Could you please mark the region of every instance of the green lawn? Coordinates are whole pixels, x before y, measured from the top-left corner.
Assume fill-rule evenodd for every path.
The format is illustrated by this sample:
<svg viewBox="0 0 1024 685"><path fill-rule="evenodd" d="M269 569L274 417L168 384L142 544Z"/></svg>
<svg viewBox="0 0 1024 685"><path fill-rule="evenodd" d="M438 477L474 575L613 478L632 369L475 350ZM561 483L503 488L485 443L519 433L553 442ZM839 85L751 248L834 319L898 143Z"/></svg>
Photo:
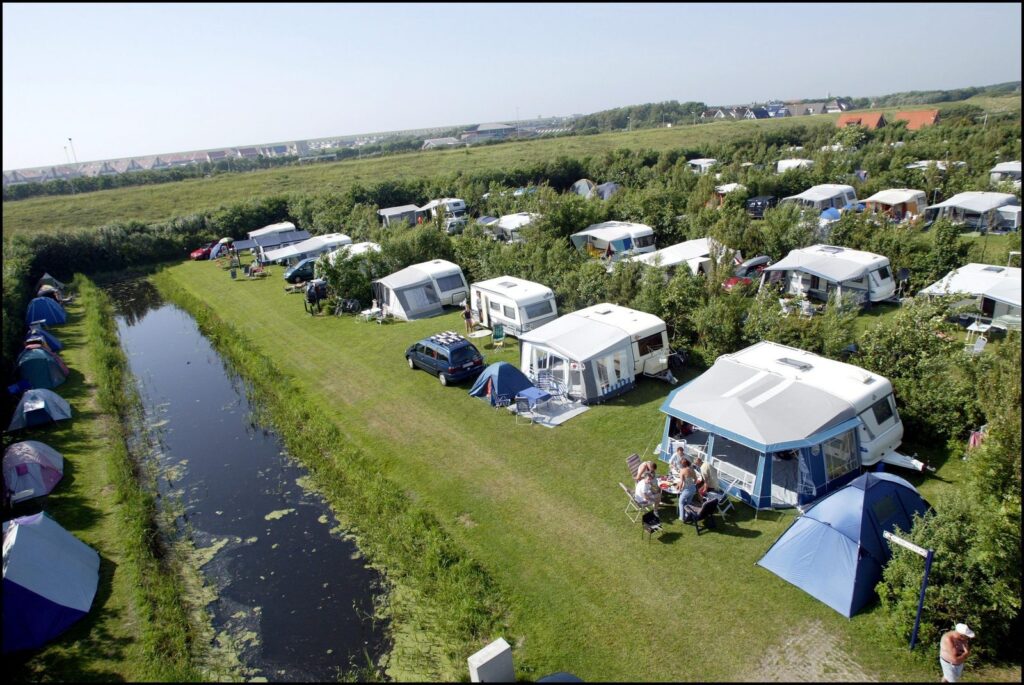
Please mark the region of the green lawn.
<svg viewBox="0 0 1024 685"><path fill-rule="evenodd" d="M752 510L742 505L730 524L700 536L669 514L665 532L649 544L623 514L625 497L616 483L628 481L625 456L651 448L662 432L663 418L657 408L672 387L645 378L636 390L553 429L515 423L513 416L467 395L468 386L446 389L425 372L408 370L403 355L406 345L427 334L462 327L458 312L425 321L378 326L347 317L309 317L298 295L285 295L279 267L265 281L234 281L208 261L171 266L164 273L208 305L276 362L388 477L446 525L448 532L498 581L511 617L512 634L503 635L514 647L517 666L533 676L566 669L587 680L757 680L784 640L793 634L827 635L872 678L925 681L937 677L931 646L924 655L908 655L905 644L894 644L880 637L881 611L877 606L849 620L754 564L792 520L791 514L765 513L754 519ZM921 488L926 498L955 483L960 460L948 460L935 478L924 479ZM517 343L502 351L483 350L489 361L517 361ZM971 677L1006 678L1006 672L974 670Z"/></svg>

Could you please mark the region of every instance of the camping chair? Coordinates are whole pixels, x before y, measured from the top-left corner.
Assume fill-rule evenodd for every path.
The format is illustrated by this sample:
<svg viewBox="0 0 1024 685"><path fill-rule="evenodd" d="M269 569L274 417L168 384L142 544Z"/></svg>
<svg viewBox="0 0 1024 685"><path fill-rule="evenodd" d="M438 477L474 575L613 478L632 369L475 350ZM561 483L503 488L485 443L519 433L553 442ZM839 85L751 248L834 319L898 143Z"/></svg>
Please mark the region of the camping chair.
<svg viewBox="0 0 1024 685"><path fill-rule="evenodd" d="M528 398L522 397L517 397L514 401L515 405L516 423L519 424L521 417L527 419L530 424L534 423L534 415L530 408Z"/></svg>
<svg viewBox="0 0 1024 685"><path fill-rule="evenodd" d="M649 544L654 533L662 531L662 523L659 514L655 511L648 511L641 517L642 531L642 535L645 531L648 535Z"/></svg>
<svg viewBox="0 0 1024 685"><path fill-rule="evenodd" d="M985 336L980 336L972 343L968 343L965 347L965 352L969 354L972 357L980 355L984 349L988 341Z"/></svg>
<svg viewBox="0 0 1024 685"><path fill-rule="evenodd" d="M793 312L793 308L791 304L787 300L783 298L779 298L779 302L782 314L785 316L789 316Z"/></svg>
<svg viewBox="0 0 1024 685"><path fill-rule="evenodd" d="M492 331L492 348L503 347L505 336L504 326L501 324L494 324Z"/></svg>
<svg viewBox="0 0 1024 685"><path fill-rule="evenodd" d="M810 301L806 299L802 299L799 304L800 306L800 315L804 317L811 318L816 314L814 307Z"/></svg>
<svg viewBox="0 0 1024 685"><path fill-rule="evenodd" d="M620 482L618 483L627 496L627 503L624 512L632 523L636 523L641 517L641 516L649 511L656 510L653 504L640 505L635 498L632 491L625 485Z"/></svg>
<svg viewBox="0 0 1024 685"><path fill-rule="evenodd" d="M506 408L510 406L512 402L512 396L507 394L502 395L496 395L494 399L494 404L495 408Z"/></svg>
<svg viewBox="0 0 1024 685"><path fill-rule="evenodd" d="M719 499L717 496L708 496L699 507L693 504L684 505L684 523L692 523L695 527L699 536L701 532L700 523L704 522L705 528L714 527L713 516L714 512L718 509Z"/></svg>
<svg viewBox="0 0 1024 685"><path fill-rule="evenodd" d="M627 466L630 471L634 481L636 481L640 465L641 465L642 461L640 457L637 453L633 453L626 458Z"/></svg>
<svg viewBox="0 0 1024 685"><path fill-rule="evenodd" d="M709 497L717 497L718 501L718 506L715 513L719 514L725 522L727 513L735 510L734 504L725 491L720 489L715 490L709 490L705 496L705 500Z"/></svg>

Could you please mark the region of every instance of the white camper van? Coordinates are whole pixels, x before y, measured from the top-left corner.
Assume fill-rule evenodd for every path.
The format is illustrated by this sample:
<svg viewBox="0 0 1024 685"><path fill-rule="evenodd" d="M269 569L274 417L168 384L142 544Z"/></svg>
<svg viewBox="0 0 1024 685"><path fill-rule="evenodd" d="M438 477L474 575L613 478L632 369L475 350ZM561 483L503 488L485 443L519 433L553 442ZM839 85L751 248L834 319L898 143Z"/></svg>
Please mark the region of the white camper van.
<svg viewBox="0 0 1024 685"><path fill-rule="evenodd" d="M418 269L426 274L433 282L441 305L457 306L469 296L469 288L460 266L448 261L438 259L414 265Z"/></svg>
<svg viewBox="0 0 1024 685"><path fill-rule="evenodd" d="M653 228L644 224L615 221L609 221L589 226L586 230L571 235L570 239L577 250L589 256L615 262L627 256L652 252L655 250L655 240Z"/></svg>
<svg viewBox="0 0 1024 685"><path fill-rule="evenodd" d="M518 337L521 332L529 331L557 318L557 309L553 291L549 288L540 284L510 276L502 276L472 284L470 288L470 300L472 304L475 320L483 326L490 328L497 324L501 324L508 335Z"/></svg>
<svg viewBox="0 0 1024 685"><path fill-rule="evenodd" d="M779 204L794 203L821 212L829 208L841 209L849 204L857 204L856 192L852 186L841 184L821 184L812 187L797 195L784 198Z"/></svg>

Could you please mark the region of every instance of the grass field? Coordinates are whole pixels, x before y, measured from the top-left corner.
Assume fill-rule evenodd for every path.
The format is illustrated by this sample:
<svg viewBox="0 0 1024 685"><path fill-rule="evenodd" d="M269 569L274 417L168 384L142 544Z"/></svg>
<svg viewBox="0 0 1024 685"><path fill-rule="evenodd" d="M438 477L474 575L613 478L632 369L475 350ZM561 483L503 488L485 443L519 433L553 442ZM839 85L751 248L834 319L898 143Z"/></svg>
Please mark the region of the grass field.
<svg viewBox="0 0 1024 685"><path fill-rule="evenodd" d="M452 173L514 168L550 160L562 155L574 158L599 155L618 148L666 150L728 144L759 129L772 130L800 125L830 126L838 114L771 120L711 123L702 125L606 133L598 135L535 140L473 148L409 154L300 167L290 167L188 180L160 185L123 188L69 196L43 197L3 203L4 236L21 232L64 231L101 225L117 220L162 221L177 216L206 211L254 197L287 192L342 191L352 184L442 176ZM1020 109L1020 96L1004 98L977 98L965 101L995 111ZM907 107L922 110L933 106Z"/></svg>
<svg viewBox="0 0 1024 685"><path fill-rule="evenodd" d="M265 281L234 281L210 262L176 265L163 273L201 300L294 378L302 390L408 496L439 518L451 535L494 576L508 605L513 634L503 635L513 646L521 677L531 677L566 669L587 680L757 680L781 675L800 680L873 678L889 680L930 680L937 676L932 645L909 655L905 646L882 638L877 605L850 621L754 564L793 519L789 513L761 514L755 521L752 510L741 505L729 524L698 537L692 527L679 524L667 508L667 530L649 544L623 514L624 496L616 483L628 481L625 456L651 447L660 436L664 418L657 409L671 387L645 378L636 390L554 429L516 424L512 415L468 396L466 388L443 388L432 375L407 369L403 355L406 345L429 333L462 326L457 312L424 321L376 326L348 317L311 317L303 311L300 296L284 294L279 268ZM963 462L949 458L934 477L914 478L928 499L957 482ZM818 661L780 648L795 638L824 656ZM483 350L489 361L518 361L516 342L503 351ZM972 678L1019 678L1019 670L974 670Z"/></svg>

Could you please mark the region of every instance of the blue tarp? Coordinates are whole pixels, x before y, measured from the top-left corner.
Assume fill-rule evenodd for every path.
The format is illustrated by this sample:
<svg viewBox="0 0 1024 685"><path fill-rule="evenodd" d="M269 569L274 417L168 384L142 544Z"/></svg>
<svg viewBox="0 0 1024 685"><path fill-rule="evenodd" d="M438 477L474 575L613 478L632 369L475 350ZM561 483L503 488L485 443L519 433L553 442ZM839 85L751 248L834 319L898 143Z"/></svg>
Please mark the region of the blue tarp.
<svg viewBox="0 0 1024 685"><path fill-rule="evenodd" d="M71 409L69 404L62 398L51 390L41 389L32 389L26 391L19 402L8 428L9 431L46 424L60 420L71 418Z"/></svg>
<svg viewBox="0 0 1024 685"><path fill-rule="evenodd" d="M891 557L890 544L883 539L882 531L910 530L914 513L924 514L930 507L911 484L899 477L885 473L867 473L817 502L792 524L757 563L849 618L873 598L884 566Z"/></svg>
<svg viewBox="0 0 1024 685"><path fill-rule="evenodd" d="M497 396L507 396L510 401L522 390L534 386L531 382L518 368L507 362L497 362L488 366L480 375L468 393L473 396L488 399L492 406L496 403Z"/></svg>
<svg viewBox="0 0 1024 685"><path fill-rule="evenodd" d="M26 315L26 322L31 323L37 321L42 321L47 325L62 324L66 322L66 314L61 305L51 298L47 297L36 297L28 304Z"/></svg>
<svg viewBox="0 0 1024 685"><path fill-rule="evenodd" d="M835 220L839 220L841 216L839 210L833 207L830 207L822 212L820 216L821 219L833 221Z"/></svg>

